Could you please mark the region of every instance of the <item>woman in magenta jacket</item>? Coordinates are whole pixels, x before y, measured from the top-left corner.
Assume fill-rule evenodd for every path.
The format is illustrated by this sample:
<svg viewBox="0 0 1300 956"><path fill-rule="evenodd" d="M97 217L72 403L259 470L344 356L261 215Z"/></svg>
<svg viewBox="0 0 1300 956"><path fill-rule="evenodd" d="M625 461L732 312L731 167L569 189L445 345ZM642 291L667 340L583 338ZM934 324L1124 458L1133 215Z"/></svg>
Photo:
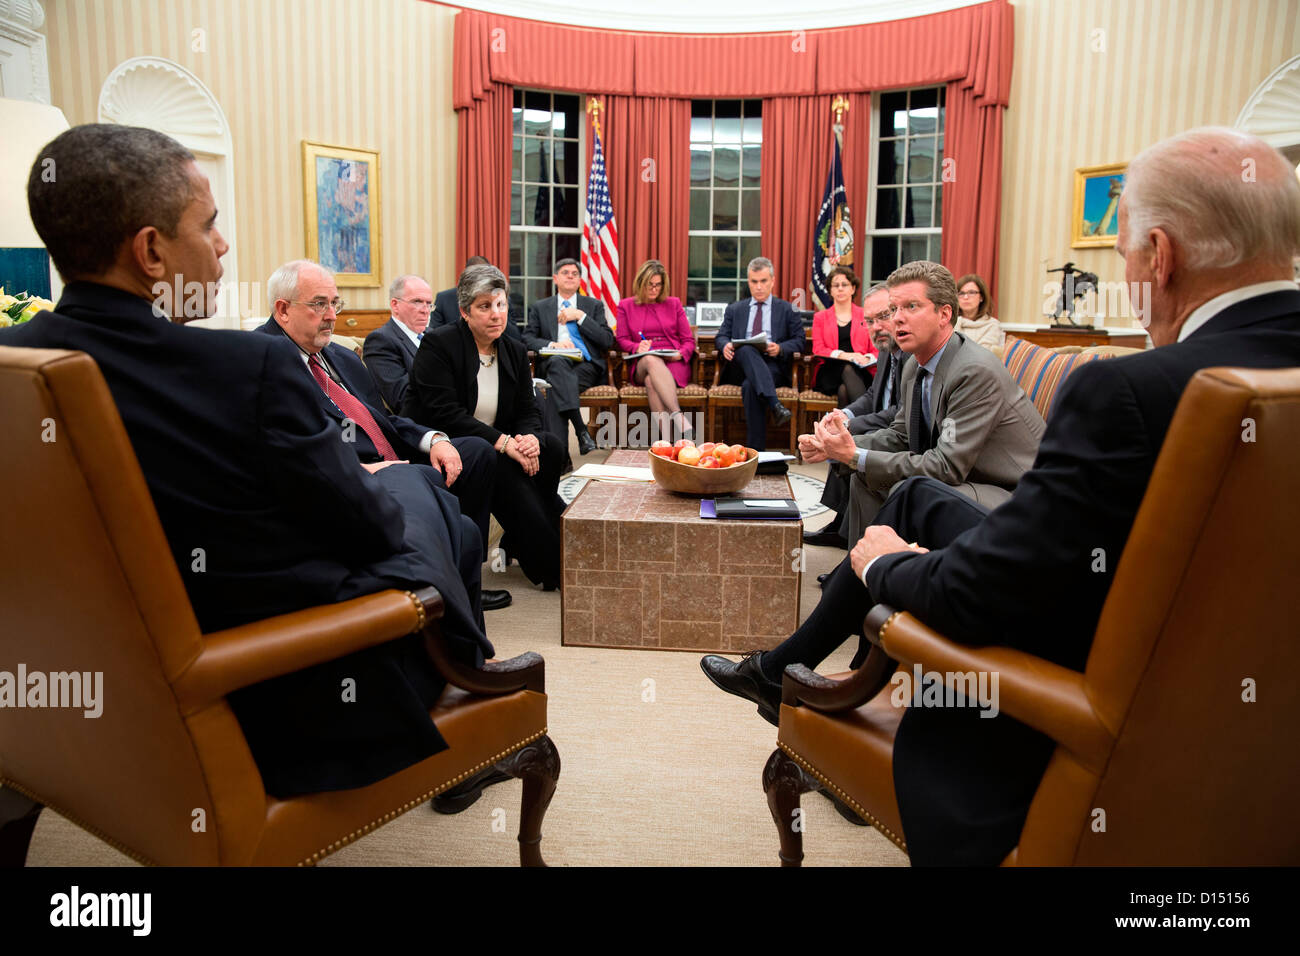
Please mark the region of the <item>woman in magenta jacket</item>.
<svg viewBox="0 0 1300 956"><path fill-rule="evenodd" d="M833 301L832 306L816 314L813 323L813 388L817 391L836 396L840 407L845 407L866 392L874 372L874 360L878 352L866 324L863 309L857 304L859 280L850 268L839 266L830 272L828 285Z"/></svg>
<svg viewBox="0 0 1300 956"><path fill-rule="evenodd" d="M624 353L634 353L657 349L671 349L677 355L667 357L651 356L630 360L628 374L630 382L647 387L647 400L653 415L668 415L674 428L684 437L693 437L689 421L681 412L677 397L677 388L689 384L691 357L695 350L694 336L679 299L668 295L669 281L664 267L658 260L648 260L639 268L633 283L633 295L620 301L617 308L616 340Z"/></svg>

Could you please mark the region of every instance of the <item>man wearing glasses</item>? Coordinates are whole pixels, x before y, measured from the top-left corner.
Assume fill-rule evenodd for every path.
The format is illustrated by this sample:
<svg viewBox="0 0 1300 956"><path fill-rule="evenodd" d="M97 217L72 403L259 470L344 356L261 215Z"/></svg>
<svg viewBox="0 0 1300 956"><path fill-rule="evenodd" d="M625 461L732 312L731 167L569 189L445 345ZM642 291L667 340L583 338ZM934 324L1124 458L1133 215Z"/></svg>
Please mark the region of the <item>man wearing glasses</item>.
<svg viewBox="0 0 1300 956"><path fill-rule="evenodd" d="M421 339L430 324L430 314L434 304L433 294L429 285L417 275L401 275L390 285L390 321L369 334L365 341L363 351L365 365L376 387L389 409L400 410L407 389L410 370Z"/></svg>
<svg viewBox="0 0 1300 956"><path fill-rule="evenodd" d="M854 437L868 434L892 423L900 403L900 375L907 355L901 351L893 335L893 311L887 286L882 283L868 291L863 300L866 319L874 343L880 352L871 388L858 399L840 411L846 419L849 433ZM851 467L831 459L822 500L835 516L819 531L806 531L803 537L804 543L848 549L841 516L849 503ZM802 454L829 457L814 434L799 435L799 446Z"/></svg>
<svg viewBox="0 0 1300 956"><path fill-rule="evenodd" d="M315 262L300 260L281 265L268 281L268 295L273 305L273 315L257 330L270 335L284 334L298 347L305 371L317 383L320 408L340 426L342 439L354 449L363 468L379 477L399 501L425 507L430 493L448 491L459 500L459 510L477 526L481 547L488 539L489 509L497 457L488 442L474 437L449 439L447 435L386 411L364 366L352 351L329 341L343 305L332 274ZM507 590L483 590L481 596L484 611L507 607L513 599ZM408 467L386 474L392 466L427 461L431 468L420 468L414 476Z"/></svg>

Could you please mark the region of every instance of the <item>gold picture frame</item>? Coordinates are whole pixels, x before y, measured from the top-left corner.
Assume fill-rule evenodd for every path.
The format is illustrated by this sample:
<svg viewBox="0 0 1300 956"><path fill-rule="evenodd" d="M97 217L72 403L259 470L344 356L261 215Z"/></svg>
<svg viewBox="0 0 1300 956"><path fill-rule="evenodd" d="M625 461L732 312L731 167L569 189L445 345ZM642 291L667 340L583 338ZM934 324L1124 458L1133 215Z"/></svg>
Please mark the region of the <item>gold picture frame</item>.
<svg viewBox="0 0 1300 956"><path fill-rule="evenodd" d="M334 271L338 287L379 287L382 283L382 235L380 173L380 154L376 151L343 147L303 140L302 144L304 189L304 207L307 256Z"/></svg>
<svg viewBox="0 0 1300 956"><path fill-rule="evenodd" d="M1118 200L1123 188L1127 162L1100 166L1076 168L1075 173L1072 218L1072 248L1114 247L1118 233Z"/></svg>

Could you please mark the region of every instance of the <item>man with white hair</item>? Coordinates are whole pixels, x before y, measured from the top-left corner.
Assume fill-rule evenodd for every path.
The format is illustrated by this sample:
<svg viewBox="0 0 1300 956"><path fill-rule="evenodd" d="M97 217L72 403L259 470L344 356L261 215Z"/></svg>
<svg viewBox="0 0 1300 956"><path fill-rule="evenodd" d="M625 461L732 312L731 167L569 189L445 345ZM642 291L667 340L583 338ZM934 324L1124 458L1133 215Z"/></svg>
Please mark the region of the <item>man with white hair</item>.
<svg viewBox="0 0 1300 956"><path fill-rule="evenodd" d="M365 339L363 350L365 366L388 409L400 412L408 385L410 371L419 343L430 324L430 315L434 305L433 294L429 285L419 276L408 274L397 277L390 285L390 320L370 333Z"/></svg>
<svg viewBox="0 0 1300 956"><path fill-rule="evenodd" d="M781 674L790 663L814 667L861 626L866 612L877 602L911 612L931 627L964 644L1013 646L1072 669L1083 670L1109 588L1182 392L1196 371L1213 366L1268 368L1300 366L1300 299L1291 264L1300 246L1300 183L1287 159L1260 139L1229 129L1207 128L1188 132L1147 149L1130 164L1120 205L1118 248L1155 350L1082 366L1062 385L1036 460L1006 503L990 512L941 481L912 477L892 495L850 554L827 579L822 601L794 635L777 648L710 674L725 689L759 704L760 713L779 707ZM1051 740L1002 713L990 719L974 707L909 706L896 734L893 756L894 784L910 858L917 864L998 864L1017 842L1032 798L1054 747ZM1108 557L1102 570L1095 565L1098 548Z"/></svg>

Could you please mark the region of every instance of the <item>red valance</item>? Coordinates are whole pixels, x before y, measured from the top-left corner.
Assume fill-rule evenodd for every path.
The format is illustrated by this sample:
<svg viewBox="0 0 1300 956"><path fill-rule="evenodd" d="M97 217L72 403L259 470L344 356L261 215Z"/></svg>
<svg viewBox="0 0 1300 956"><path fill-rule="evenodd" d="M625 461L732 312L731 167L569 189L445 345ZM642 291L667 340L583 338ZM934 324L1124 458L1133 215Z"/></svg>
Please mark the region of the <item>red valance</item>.
<svg viewBox="0 0 1300 956"><path fill-rule="evenodd" d="M649 34L552 24L465 9L457 15L454 106L466 108L493 83L586 93L689 98L754 98L871 91L963 81L975 94L977 105L1006 105L1009 93L1013 12L1008 0L993 1L926 16L834 29L722 35Z"/></svg>

